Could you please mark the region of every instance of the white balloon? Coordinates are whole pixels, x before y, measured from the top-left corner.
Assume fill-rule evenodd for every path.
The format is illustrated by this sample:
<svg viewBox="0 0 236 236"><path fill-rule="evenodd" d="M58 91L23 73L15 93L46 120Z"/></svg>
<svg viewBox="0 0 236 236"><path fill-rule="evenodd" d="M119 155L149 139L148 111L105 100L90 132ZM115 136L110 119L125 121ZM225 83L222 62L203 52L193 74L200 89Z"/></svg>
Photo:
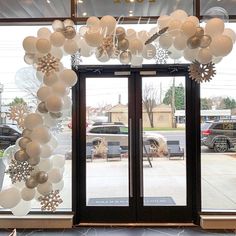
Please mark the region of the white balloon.
<svg viewBox="0 0 236 236"><path fill-rule="evenodd" d="M212 63L217 64L222 61L223 57L213 57L212 59Z"/></svg>
<svg viewBox="0 0 236 236"><path fill-rule="evenodd" d="M224 29L224 21L222 19L218 18L213 18L208 21L207 22L205 28L205 34L212 36L222 35L221 34L223 33Z"/></svg>
<svg viewBox="0 0 236 236"><path fill-rule="evenodd" d="M61 97L57 95L53 94L49 96L48 96L45 102L46 107L48 111L53 112L60 112L62 110L63 106L63 101Z"/></svg>
<svg viewBox="0 0 236 236"><path fill-rule="evenodd" d="M58 155L53 155L52 158L53 166L59 168L60 168L64 167L65 163L65 156L63 155L56 154Z"/></svg>
<svg viewBox="0 0 236 236"><path fill-rule="evenodd" d="M85 33L84 38L87 44L92 47L96 47L100 46L103 40L103 37L98 28L92 28L90 29Z"/></svg>
<svg viewBox="0 0 236 236"><path fill-rule="evenodd" d="M63 108L63 110L66 110L71 109L72 103L72 99L68 96L64 96L63 99L64 103Z"/></svg>
<svg viewBox="0 0 236 236"><path fill-rule="evenodd" d="M177 19L173 19L175 20L171 20L169 24L168 33L172 36L176 36L180 33L181 21Z"/></svg>
<svg viewBox="0 0 236 236"><path fill-rule="evenodd" d="M49 142L50 138L51 138L51 134L48 128L44 126L39 126L37 127L32 130L31 137L32 140L35 141L39 142L41 144L47 144L45 143Z"/></svg>
<svg viewBox="0 0 236 236"><path fill-rule="evenodd" d="M48 172L52 167L52 161L48 158L44 159L41 159L40 163L38 164L38 168L42 171Z"/></svg>
<svg viewBox="0 0 236 236"><path fill-rule="evenodd" d="M25 187L25 183L22 181L19 182L18 180L17 182L13 184L14 186L20 190L21 190Z"/></svg>
<svg viewBox="0 0 236 236"><path fill-rule="evenodd" d="M23 47L26 52L31 53L36 53L37 51L36 46L37 38L32 36L30 36L26 37L23 41Z"/></svg>
<svg viewBox="0 0 236 236"><path fill-rule="evenodd" d="M180 34L176 36L174 40L173 45L175 48L175 49L180 50L184 50L187 46L187 39L188 39L184 34Z"/></svg>
<svg viewBox="0 0 236 236"><path fill-rule="evenodd" d="M233 42L232 42L231 38L225 35L220 35L213 37L212 41L209 47L212 54L217 57L220 57L228 55L232 50L233 46Z"/></svg>
<svg viewBox="0 0 236 236"><path fill-rule="evenodd" d="M43 120L42 116L36 113L32 113L28 115L27 115L24 120L24 124L25 128L30 129L28 130L33 130L34 128L43 124Z"/></svg>
<svg viewBox="0 0 236 236"><path fill-rule="evenodd" d="M74 86L77 82L77 75L73 70L69 69L67 69L63 70L60 74L59 77L66 85L70 87Z"/></svg>
<svg viewBox="0 0 236 236"><path fill-rule="evenodd" d="M82 39L77 42L79 43L77 43L80 49L81 56L86 57L90 57L93 53L94 48L89 46L85 41L86 40Z"/></svg>
<svg viewBox="0 0 236 236"><path fill-rule="evenodd" d="M65 41L65 37L62 32L55 32L51 34L50 39L51 44L55 47L59 47L63 46Z"/></svg>
<svg viewBox="0 0 236 236"><path fill-rule="evenodd" d="M34 141L31 142L26 145L26 152L31 158L35 158L40 156L41 150L40 144L38 142Z"/></svg>
<svg viewBox="0 0 236 236"><path fill-rule="evenodd" d="M51 52L50 52L52 56L53 56L59 59L62 59L63 55L63 52L60 48L56 47L52 47L51 50Z"/></svg>
<svg viewBox="0 0 236 236"><path fill-rule="evenodd" d="M168 27L169 24L171 20L171 17L166 15L163 15L159 17L157 21L159 28L160 29L164 29L162 28Z"/></svg>
<svg viewBox="0 0 236 236"><path fill-rule="evenodd" d="M43 158L48 158L52 155L53 151L53 147L52 149L51 145L47 144L43 145L41 147L41 152L40 157Z"/></svg>
<svg viewBox="0 0 236 236"><path fill-rule="evenodd" d="M89 17L86 22L86 25L89 27L100 27L100 21L97 17L93 16L91 17Z"/></svg>
<svg viewBox="0 0 236 236"><path fill-rule="evenodd" d="M61 96L63 96L67 94L67 89L66 85L63 81L59 80L57 82L52 85L52 89L55 94Z"/></svg>
<svg viewBox="0 0 236 236"><path fill-rule="evenodd" d="M197 61L201 63L202 64L207 64L211 62L212 60L212 56L211 51L207 48L204 48L200 49L197 57Z"/></svg>
<svg viewBox="0 0 236 236"><path fill-rule="evenodd" d="M58 145L58 143L56 137L52 135L50 140L48 144L52 146L52 148L56 149Z"/></svg>
<svg viewBox="0 0 236 236"><path fill-rule="evenodd" d="M56 73L52 72L53 73L45 74L43 80L44 84L48 86L52 86L54 83L58 81L58 77ZM43 88L43 91L39 92L38 92L40 97L41 102L42 101L41 99L46 100L47 97L51 94L52 90L48 87L45 86L40 88Z"/></svg>
<svg viewBox="0 0 236 236"><path fill-rule="evenodd" d="M49 40L47 39L40 38L42 39L38 39L36 43L36 49L37 49L39 53L45 54L50 52L51 48L51 44Z"/></svg>
<svg viewBox="0 0 236 236"><path fill-rule="evenodd" d="M25 201L31 201L35 196L36 191L35 190L34 188L30 189L26 187L24 187L21 192L21 198Z"/></svg>
<svg viewBox="0 0 236 236"><path fill-rule="evenodd" d="M140 55L142 53L143 49L143 42L141 40L137 39L132 39L134 40L130 40L129 43L129 48L133 56L134 55Z"/></svg>
<svg viewBox="0 0 236 236"><path fill-rule="evenodd" d="M58 123L57 119L52 118L48 113L45 113L43 114L44 118L44 122L45 126L49 128L56 127Z"/></svg>
<svg viewBox="0 0 236 236"><path fill-rule="evenodd" d="M183 21L185 21L187 19L188 15L184 10L177 9L179 10L176 10L170 14L171 17L178 20Z"/></svg>
<svg viewBox="0 0 236 236"><path fill-rule="evenodd" d="M48 28L44 27L40 28L37 32L37 34L38 38L42 38L49 39L51 34L51 32Z"/></svg>
<svg viewBox="0 0 236 236"><path fill-rule="evenodd" d="M156 49L154 45L150 44L146 45L145 45L143 50L142 55L144 58L149 60L154 58L156 55Z"/></svg>
<svg viewBox="0 0 236 236"><path fill-rule="evenodd" d="M37 96L40 101L46 101L46 99L49 98L47 97L51 95L52 91L52 89L50 87L46 86L42 86L37 92ZM44 77L49 77L53 75L51 74L47 75ZM51 80L51 78L48 78L48 80Z"/></svg>
<svg viewBox="0 0 236 236"><path fill-rule="evenodd" d="M10 187L10 188L3 190L0 193L0 206L6 209L9 209L14 207L20 202L21 198L20 192L17 188L13 187Z"/></svg>
<svg viewBox="0 0 236 236"><path fill-rule="evenodd" d="M226 28L223 33L223 35L225 35L231 38L232 42L235 43L236 39L236 34L232 29Z"/></svg>
<svg viewBox="0 0 236 236"><path fill-rule="evenodd" d="M191 49L187 47L184 51L183 53L183 57L184 55L185 60L192 62L196 60L199 50L198 48L196 49Z"/></svg>
<svg viewBox="0 0 236 236"><path fill-rule="evenodd" d="M106 35L110 35L114 33L115 32L116 24L116 20L113 16L107 15L108 16L103 16L100 21L100 24L103 30L104 36Z"/></svg>
<svg viewBox="0 0 236 236"><path fill-rule="evenodd" d="M37 189L37 190L40 194L44 195L44 196L49 194L52 190L52 183L51 183L48 181L42 184L38 184Z"/></svg>
<svg viewBox="0 0 236 236"><path fill-rule="evenodd" d="M15 207L11 209L11 210L13 214L13 215L18 216L25 216L30 212L31 206L31 201L27 201L21 200Z"/></svg>
<svg viewBox="0 0 236 236"><path fill-rule="evenodd" d="M161 35L159 38L159 45L162 47L160 48L166 49L170 48L173 42L173 39L171 35L166 33L166 34Z"/></svg>
<svg viewBox="0 0 236 236"><path fill-rule="evenodd" d="M58 190L61 191L63 189L64 185L64 180L62 179L61 181L57 183L53 183L53 189L54 191Z"/></svg>
<svg viewBox="0 0 236 236"><path fill-rule="evenodd" d="M64 50L67 54L72 55L76 53L79 49L79 48L75 40L71 39L69 39L65 41L64 46Z"/></svg>
<svg viewBox="0 0 236 236"><path fill-rule="evenodd" d="M48 181L52 182L53 183L57 183L61 181L63 177L63 176L59 168L55 168L51 169L48 173Z"/></svg>
<svg viewBox="0 0 236 236"><path fill-rule="evenodd" d="M54 20L52 24L52 27L54 31L62 31L64 28L64 23L62 21L58 20Z"/></svg>
<svg viewBox="0 0 236 236"><path fill-rule="evenodd" d="M143 62L143 57L137 56L132 56L131 62L131 66L134 67L141 67Z"/></svg>

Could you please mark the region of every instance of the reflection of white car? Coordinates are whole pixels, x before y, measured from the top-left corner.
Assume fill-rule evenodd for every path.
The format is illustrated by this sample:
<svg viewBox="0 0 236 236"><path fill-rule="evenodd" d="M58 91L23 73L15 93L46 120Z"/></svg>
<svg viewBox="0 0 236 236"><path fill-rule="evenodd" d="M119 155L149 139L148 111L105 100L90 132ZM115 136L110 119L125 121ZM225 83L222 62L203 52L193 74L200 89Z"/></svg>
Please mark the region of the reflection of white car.
<svg viewBox="0 0 236 236"><path fill-rule="evenodd" d="M123 151L128 150L128 132L129 128L128 127L124 125L110 124L105 124L101 125L93 126L87 129L86 139L86 143L93 143L95 146L102 138L106 143L109 142L119 142L122 149ZM143 135L143 140L145 141L149 141L152 146L158 149L158 155L163 156L164 154L164 156L168 155L168 149L166 140L163 135L157 134L152 134L144 132Z"/></svg>

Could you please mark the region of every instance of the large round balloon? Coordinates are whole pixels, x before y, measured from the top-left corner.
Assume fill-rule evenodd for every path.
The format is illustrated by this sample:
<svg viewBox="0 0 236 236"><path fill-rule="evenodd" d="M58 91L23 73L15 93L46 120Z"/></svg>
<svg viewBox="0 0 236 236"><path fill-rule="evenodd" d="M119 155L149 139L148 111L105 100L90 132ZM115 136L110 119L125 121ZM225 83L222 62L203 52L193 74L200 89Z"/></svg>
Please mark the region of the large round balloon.
<svg viewBox="0 0 236 236"><path fill-rule="evenodd" d="M33 158L36 157L40 156L41 150L40 144L38 142L34 141L31 142L26 145L26 152L29 156Z"/></svg>
<svg viewBox="0 0 236 236"><path fill-rule="evenodd" d="M50 35L50 40L51 44L55 47L60 47L64 45L65 39L65 35L64 37L63 33L59 32L55 32Z"/></svg>
<svg viewBox="0 0 236 236"><path fill-rule="evenodd" d="M211 51L207 48L204 48L200 49L197 57L197 61L201 63L202 64L207 64L211 62L212 60L212 55Z"/></svg>
<svg viewBox="0 0 236 236"><path fill-rule="evenodd" d="M135 40L130 40L129 44L129 48L132 54L132 55L136 55L137 56L141 54L142 54L143 48L143 43L142 41L138 39L133 39Z"/></svg>
<svg viewBox="0 0 236 236"><path fill-rule="evenodd" d="M77 76L75 72L73 70L69 69L66 69L64 70L60 73L59 78L69 87L70 87L74 86L77 82Z"/></svg>
<svg viewBox="0 0 236 236"><path fill-rule="evenodd" d="M28 115L27 115L24 120L24 124L25 128L30 129L28 130L32 130L37 127L43 124L43 120L42 116L36 113L32 113Z"/></svg>
<svg viewBox="0 0 236 236"><path fill-rule="evenodd" d="M107 15L108 16L103 16L100 21L100 24L102 28L103 32L103 34L104 36L113 34L115 32L116 24L116 20L113 16Z"/></svg>
<svg viewBox="0 0 236 236"><path fill-rule="evenodd" d="M20 192L17 188L13 187L11 187L1 191L0 194L0 206L6 209L12 208L14 207L20 202L21 198Z"/></svg>
<svg viewBox="0 0 236 236"><path fill-rule="evenodd" d="M36 46L37 38L32 36L30 36L26 37L23 41L23 47L26 52L31 53L36 53L37 51Z"/></svg>
<svg viewBox="0 0 236 236"><path fill-rule="evenodd" d="M45 102L46 106L46 108L49 110L47 111L54 112L60 112L62 110L63 106L63 101L61 97L57 95L53 94L51 95L47 98Z"/></svg>
<svg viewBox="0 0 236 236"><path fill-rule="evenodd" d="M48 128L44 126L39 126L35 128L32 131L31 135L31 139L36 141L40 143L41 144L47 144L45 143L49 142L50 138L51 138L51 134Z"/></svg>
<svg viewBox="0 0 236 236"><path fill-rule="evenodd" d="M170 48L173 42L173 39L171 35L166 33L166 34L161 35L159 38L159 45L162 47L160 48L166 49Z"/></svg>
<svg viewBox="0 0 236 236"><path fill-rule="evenodd" d="M92 28L86 32L84 36L84 38L87 44L92 47L96 47L100 46L103 40L103 38L102 34L101 34L99 29L95 28L97 29Z"/></svg>
<svg viewBox="0 0 236 236"><path fill-rule="evenodd" d="M21 196L24 201L31 201L35 196L35 192L36 192L34 188L28 188L26 187L22 189L21 192Z"/></svg>
<svg viewBox="0 0 236 236"><path fill-rule="evenodd" d="M224 21L218 18L214 18L207 21L205 28L205 30L206 34L207 34L213 37L219 35L221 35L223 33L224 29Z"/></svg>

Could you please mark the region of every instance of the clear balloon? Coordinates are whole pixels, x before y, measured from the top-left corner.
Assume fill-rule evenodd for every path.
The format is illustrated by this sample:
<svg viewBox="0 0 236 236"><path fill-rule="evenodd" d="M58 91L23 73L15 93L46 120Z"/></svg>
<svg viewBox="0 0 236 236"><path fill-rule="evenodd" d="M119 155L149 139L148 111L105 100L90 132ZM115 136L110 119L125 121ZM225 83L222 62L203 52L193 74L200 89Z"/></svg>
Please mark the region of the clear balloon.
<svg viewBox="0 0 236 236"><path fill-rule="evenodd" d="M53 183L57 183L61 181L63 176L59 168L55 168L51 169L48 173L48 180Z"/></svg>
<svg viewBox="0 0 236 236"><path fill-rule="evenodd" d="M13 214L13 215L18 216L26 216L30 211L31 207L31 203L32 202L28 201L21 200L15 207L11 209L11 210Z"/></svg>
<svg viewBox="0 0 236 236"><path fill-rule="evenodd" d="M126 52L122 52L119 57L120 62L123 64L129 64L131 61L132 56L130 52L128 51L124 51Z"/></svg>
<svg viewBox="0 0 236 236"><path fill-rule="evenodd" d="M35 189L25 187L25 189L24 187L21 191L21 198L25 201L30 201L35 197L35 193L36 193Z"/></svg>
<svg viewBox="0 0 236 236"><path fill-rule="evenodd" d="M13 187L12 187L5 189L0 192L0 206L6 209L12 208L14 207L20 202L21 198L20 192L17 188Z"/></svg>
<svg viewBox="0 0 236 236"><path fill-rule="evenodd" d="M53 155L52 158L53 166L57 168L63 168L65 164L65 157L66 156L62 155L56 154L58 155Z"/></svg>
<svg viewBox="0 0 236 236"><path fill-rule="evenodd" d="M43 158L48 158L52 155L53 151L52 147L48 144L44 144L46 145L42 145L41 148L41 152L40 157Z"/></svg>
<svg viewBox="0 0 236 236"><path fill-rule="evenodd" d="M48 172L52 167L52 161L48 158L46 159L41 159L40 163L38 164L38 168L42 171Z"/></svg>
<svg viewBox="0 0 236 236"><path fill-rule="evenodd" d="M48 182L45 183L41 184L40 183L37 187L37 191L41 194L44 195L44 196L49 194L52 190L52 183Z"/></svg>

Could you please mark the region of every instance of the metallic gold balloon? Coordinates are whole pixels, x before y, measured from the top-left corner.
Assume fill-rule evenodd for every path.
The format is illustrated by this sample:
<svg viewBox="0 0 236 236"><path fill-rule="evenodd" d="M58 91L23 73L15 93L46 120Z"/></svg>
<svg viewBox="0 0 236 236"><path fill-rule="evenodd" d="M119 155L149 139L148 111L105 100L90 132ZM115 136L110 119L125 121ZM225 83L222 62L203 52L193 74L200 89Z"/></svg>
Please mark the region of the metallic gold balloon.
<svg viewBox="0 0 236 236"><path fill-rule="evenodd" d="M30 165L33 166L37 166L35 165L39 164L40 160L40 157L29 157L29 159L27 160Z"/></svg>
<svg viewBox="0 0 236 236"><path fill-rule="evenodd" d="M131 61L132 56L131 52L127 51L125 51L121 53L119 58L121 63L124 64L129 64Z"/></svg>
<svg viewBox="0 0 236 236"><path fill-rule="evenodd" d="M39 171L36 176L36 181L41 184L45 183L48 179L48 174L44 171Z"/></svg>
<svg viewBox="0 0 236 236"><path fill-rule="evenodd" d="M195 49L199 47L201 42L201 38L196 36L194 36L190 37L187 41L187 44L188 48L193 49Z"/></svg>
<svg viewBox="0 0 236 236"><path fill-rule="evenodd" d="M118 50L126 51L129 47L129 41L126 39L122 39L122 40L118 42Z"/></svg>
<svg viewBox="0 0 236 236"><path fill-rule="evenodd" d="M65 26L64 32L64 36L68 39L73 39L75 37L76 33L76 31L73 26L67 26L66 28Z"/></svg>
<svg viewBox="0 0 236 236"><path fill-rule="evenodd" d="M47 113L48 111L46 107L45 102L40 102L42 103L39 103L37 108L39 112L43 113Z"/></svg>
<svg viewBox="0 0 236 236"><path fill-rule="evenodd" d="M25 151L26 150L20 150L16 152L14 156L16 161L21 162L26 161L30 158L29 157Z"/></svg>
<svg viewBox="0 0 236 236"><path fill-rule="evenodd" d="M31 132L32 131L28 129L24 129L22 133L22 136L28 138L30 138Z"/></svg>
<svg viewBox="0 0 236 236"><path fill-rule="evenodd" d="M201 48L205 48L209 46L212 40L211 36L207 35L203 35L201 38L200 42L200 46Z"/></svg>
<svg viewBox="0 0 236 236"><path fill-rule="evenodd" d="M195 34L195 36L200 37L204 35L204 29L202 27L198 27L196 28L197 30Z"/></svg>
<svg viewBox="0 0 236 236"><path fill-rule="evenodd" d="M31 139L24 137L22 137L19 141L19 145L22 149L26 149L26 145L31 142Z"/></svg>
<svg viewBox="0 0 236 236"><path fill-rule="evenodd" d="M27 187L31 189L35 188L38 184L36 180L34 178L30 177L26 180L25 184L26 186Z"/></svg>
<svg viewBox="0 0 236 236"><path fill-rule="evenodd" d="M116 36L119 41L125 38L126 37L126 33L124 28L122 27L117 27L116 30Z"/></svg>

